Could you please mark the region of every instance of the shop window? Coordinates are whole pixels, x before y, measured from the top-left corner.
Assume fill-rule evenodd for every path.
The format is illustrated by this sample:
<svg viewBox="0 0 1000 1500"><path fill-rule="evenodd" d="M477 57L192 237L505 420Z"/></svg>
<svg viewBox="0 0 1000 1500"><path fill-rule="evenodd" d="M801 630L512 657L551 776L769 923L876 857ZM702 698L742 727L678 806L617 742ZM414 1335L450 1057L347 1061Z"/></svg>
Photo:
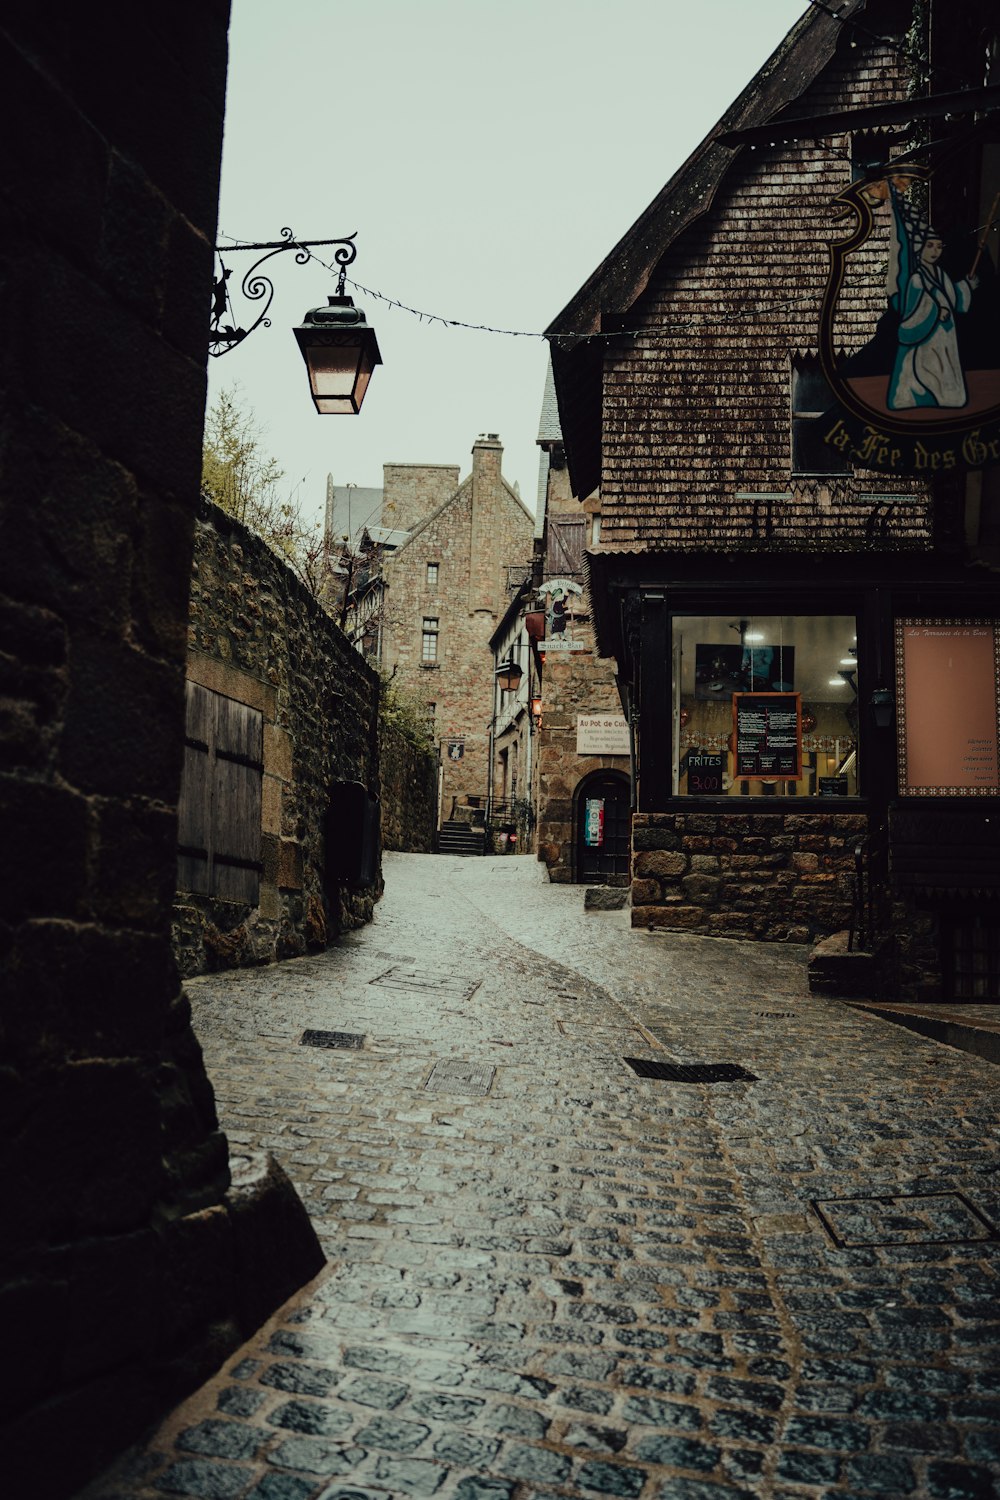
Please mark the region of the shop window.
<svg viewBox="0 0 1000 1500"><path fill-rule="evenodd" d="M423 620L421 659L423 663L428 664L436 662L438 658L439 619L426 617Z"/></svg>
<svg viewBox="0 0 1000 1500"><path fill-rule="evenodd" d="M855 616L748 616L674 616L673 621L673 795L824 798L858 796L858 664Z"/></svg>
<svg viewBox="0 0 1000 1500"><path fill-rule="evenodd" d="M791 371L791 471L796 476L832 475L850 472L850 464L846 455L828 445L823 439L831 424L826 419L834 402L834 397L823 373L817 356L809 355L794 359Z"/></svg>

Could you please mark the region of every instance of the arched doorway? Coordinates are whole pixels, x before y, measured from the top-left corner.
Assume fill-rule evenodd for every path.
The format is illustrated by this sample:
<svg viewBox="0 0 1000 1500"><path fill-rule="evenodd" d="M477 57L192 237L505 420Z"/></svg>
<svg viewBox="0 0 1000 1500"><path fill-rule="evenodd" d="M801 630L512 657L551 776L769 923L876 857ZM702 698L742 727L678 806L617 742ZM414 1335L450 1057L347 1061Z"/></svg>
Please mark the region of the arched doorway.
<svg viewBox="0 0 1000 1500"><path fill-rule="evenodd" d="M574 879L577 884L625 884L629 878L631 809L629 779L621 772L606 770L593 773L581 781L575 793L576 854Z"/></svg>

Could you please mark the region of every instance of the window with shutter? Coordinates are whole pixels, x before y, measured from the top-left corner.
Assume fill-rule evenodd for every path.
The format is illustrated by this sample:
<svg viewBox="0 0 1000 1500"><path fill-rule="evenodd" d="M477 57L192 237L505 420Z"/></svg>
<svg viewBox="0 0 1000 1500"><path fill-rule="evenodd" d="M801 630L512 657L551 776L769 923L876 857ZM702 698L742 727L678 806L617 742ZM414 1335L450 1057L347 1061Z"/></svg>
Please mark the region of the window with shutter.
<svg viewBox="0 0 1000 1500"><path fill-rule="evenodd" d="M582 516L552 517L548 520L547 539L546 576L551 578L564 577L582 581L583 571L583 557L587 517Z"/></svg>
<svg viewBox="0 0 1000 1500"><path fill-rule="evenodd" d="M178 889L223 900L257 905L261 864L261 798L263 763L263 720L261 712L189 681L186 685L185 759L178 813L179 831Z"/></svg>

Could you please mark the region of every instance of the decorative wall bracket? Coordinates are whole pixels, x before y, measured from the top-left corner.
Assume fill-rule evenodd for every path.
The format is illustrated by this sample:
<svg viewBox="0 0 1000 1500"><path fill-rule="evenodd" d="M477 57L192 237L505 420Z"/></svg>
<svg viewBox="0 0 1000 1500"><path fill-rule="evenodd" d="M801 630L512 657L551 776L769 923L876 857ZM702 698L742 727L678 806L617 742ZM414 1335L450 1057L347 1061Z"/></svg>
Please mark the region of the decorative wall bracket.
<svg viewBox="0 0 1000 1500"><path fill-rule="evenodd" d="M337 295L344 296L346 269L356 258L356 231L351 235L335 239L299 241L290 228L281 229L281 241L241 244L216 248L220 263L220 273L214 284L209 343L209 356L218 357L229 352L261 326L271 326L268 314L274 294L274 284L260 269L264 263L283 252L294 251L295 264L306 265L312 258L312 248L323 246L336 246L334 259L339 267ZM233 308L229 283L232 273L221 257L255 251L265 251L244 275L239 287L239 295L249 304L263 304L256 318L247 326L237 326L237 314Z"/></svg>

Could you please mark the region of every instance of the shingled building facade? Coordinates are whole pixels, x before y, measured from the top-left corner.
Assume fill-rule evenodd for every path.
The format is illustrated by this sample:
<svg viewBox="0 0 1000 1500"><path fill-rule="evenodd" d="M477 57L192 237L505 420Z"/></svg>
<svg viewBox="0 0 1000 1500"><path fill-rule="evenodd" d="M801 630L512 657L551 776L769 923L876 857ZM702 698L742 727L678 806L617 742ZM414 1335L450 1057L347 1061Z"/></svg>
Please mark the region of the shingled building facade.
<svg viewBox="0 0 1000 1500"><path fill-rule="evenodd" d="M1000 812L997 762L995 477L980 437L939 444L895 414L843 437L831 371L842 360L845 390L873 381L881 346L911 337L886 307L886 262L895 220L948 225L942 264L975 310L959 330L986 431L1000 409L975 363L998 329L996 237L988 227L1000 169L997 116L961 108L947 121L934 90L979 85L972 59L996 52L996 17L978 3L953 12L883 0L849 0L835 15L814 7L550 328L560 416L574 494L600 490L601 545L587 554L600 651L614 656L634 738L633 923L639 927L806 942L850 928L885 957L883 985L904 997L1000 998L996 945ZM832 275L851 210L875 224ZM914 768L940 752L945 725L954 728L955 766L931 776ZM935 639L961 666L930 665ZM942 433L957 428L961 413L938 410ZM958 152L936 171L949 138Z"/></svg>

